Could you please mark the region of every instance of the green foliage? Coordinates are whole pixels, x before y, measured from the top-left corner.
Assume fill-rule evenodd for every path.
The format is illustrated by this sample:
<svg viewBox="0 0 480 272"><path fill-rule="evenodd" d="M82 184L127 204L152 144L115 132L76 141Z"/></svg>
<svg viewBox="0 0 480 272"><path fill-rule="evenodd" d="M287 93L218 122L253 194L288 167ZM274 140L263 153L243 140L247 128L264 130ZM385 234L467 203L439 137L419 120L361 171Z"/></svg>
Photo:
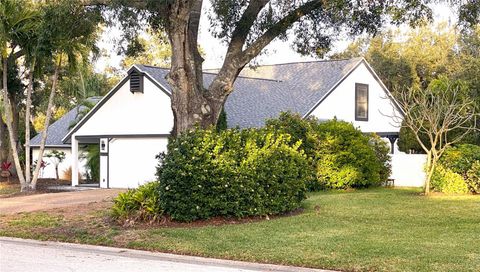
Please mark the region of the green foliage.
<svg viewBox="0 0 480 272"><path fill-rule="evenodd" d="M379 171L380 181L383 182L387 181L390 176L392 172L391 167L390 146L388 143L376 134L370 134L369 144L373 149L375 153L379 167Z"/></svg>
<svg viewBox="0 0 480 272"><path fill-rule="evenodd" d="M376 186L381 184L380 173L383 170L373 148L370 146L368 137L362 134L360 130L354 128L352 124L342 121L333 120L324 122L318 124L317 139L315 159L317 162L317 178L319 183L327 188L341 189L350 188L359 188L371 186Z"/></svg>
<svg viewBox="0 0 480 272"><path fill-rule="evenodd" d="M131 189L123 193L120 193L114 200L114 204L112 208L112 216L117 219L122 220L130 219L134 220L153 221L159 219L163 212L160 207L159 198L159 182L151 182L140 186L135 189Z"/></svg>
<svg viewBox="0 0 480 272"><path fill-rule="evenodd" d="M399 132L398 147L400 151L407 153L425 153L425 152L419 143L414 133L411 129L407 127L402 125ZM428 147L429 145L425 135L420 135L420 137L423 143Z"/></svg>
<svg viewBox="0 0 480 272"><path fill-rule="evenodd" d="M480 146L468 144L464 144L449 148L444 152L444 153L439 162L441 164L452 171L461 175L465 176L467 172L472 166L474 162L480 160Z"/></svg>
<svg viewBox="0 0 480 272"><path fill-rule="evenodd" d="M300 146L308 157L313 157L315 153L315 149L317 140L315 130L315 128L318 124L318 120L311 118L304 119L300 115L296 113L286 112L282 112L278 118L270 119L266 121L266 126L276 131L287 133L291 135L293 141L301 141L301 146Z"/></svg>
<svg viewBox="0 0 480 272"><path fill-rule="evenodd" d="M100 180L100 152L99 145L97 144L91 144L86 147L84 157L86 160L87 178L93 181L99 182Z"/></svg>
<svg viewBox="0 0 480 272"><path fill-rule="evenodd" d="M216 127L217 131L227 130L226 129L228 128L227 119L227 115L224 109L223 108L220 114L219 119L218 119Z"/></svg>
<svg viewBox="0 0 480 272"><path fill-rule="evenodd" d="M266 122L267 127L277 131L290 134L294 141L301 141L301 147L310 160L312 166L316 172L316 180L308 185L309 190L318 190L324 188L344 189L349 188L358 188L379 185L387 179L390 173L389 145L378 137L364 135L360 130L354 128L352 124L343 121L333 120L321 122L314 118L304 119L296 114L282 113L278 119L271 119Z"/></svg>
<svg viewBox="0 0 480 272"><path fill-rule="evenodd" d="M446 193L465 193L469 192L474 193L480 193L480 182L479 178L480 162L480 146L468 144L464 144L449 148L448 148L440 159L432 178L432 187L434 190Z"/></svg>
<svg viewBox="0 0 480 272"><path fill-rule="evenodd" d="M52 150L52 151L46 154L45 157L51 158L56 160L57 163L56 164L63 162L66 156L65 152L56 150Z"/></svg>
<svg viewBox="0 0 480 272"><path fill-rule="evenodd" d="M299 149L299 143L291 143L289 135L278 133L268 129L228 130L217 132L213 130L202 130L198 129L184 134L175 139L171 139L168 145L168 153L159 155L160 161L157 174L160 181L160 203L166 213L176 220L183 221L190 221L218 216L229 216L238 217L267 215L284 213L300 207L302 200L306 198L305 181L310 174L306 156Z"/></svg>
<svg viewBox="0 0 480 272"><path fill-rule="evenodd" d="M467 185L463 177L459 174L454 172L450 169L446 168L442 165L438 165L435 169L434 175L432 177L431 186L434 190L448 194L464 194L469 192Z"/></svg>
<svg viewBox="0 0 480 272"><path fill-rule="evenodd" d="M468 189L469 187L469 191L473 193L478 194L480 193L480 161L475 161L472 165L472 166L469 170L468 169L466 182Z"/></svg>

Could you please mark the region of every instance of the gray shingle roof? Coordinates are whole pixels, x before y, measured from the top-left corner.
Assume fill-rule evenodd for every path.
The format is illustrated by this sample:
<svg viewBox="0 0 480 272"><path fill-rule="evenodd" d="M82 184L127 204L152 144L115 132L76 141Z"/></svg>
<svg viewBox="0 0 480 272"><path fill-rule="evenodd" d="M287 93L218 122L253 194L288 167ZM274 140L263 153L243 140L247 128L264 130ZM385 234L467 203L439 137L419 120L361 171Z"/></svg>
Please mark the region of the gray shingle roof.
<svg viewBox="0 0 480 272"><path fill-rule="evenodd" d="M234 90L227 99L225 106L225 110L227 114L227 122L229 127L262 127L266 119L277 117L282 111L290 111L305 115L346 75L363 59L355 58L346 60L317 61L260 66L254 69L245 69L237 79L234 86ZM141 65L137 65L138 68L148 74L171 92L165 79L168 69ZM215 75L214 70L209 70L214 73L204 73L204 80L207 85L213 80Z"/></svg>
<svg viewBox="0 0 480 272"><path fill-rule="evenodd" d="M64 144L62 141L63 137L69 133L69 127L75 120L79 111L84 107L82 106L77 106L71 110L49 126L47 132L46 147L51 146L60 147L64 146L69 148L70 144ZM41 141L41 133L39 133L31 139L30 143L32 147L39 146ZM96 104L99 101L101 97L92 97L87 100Z"/></svg>

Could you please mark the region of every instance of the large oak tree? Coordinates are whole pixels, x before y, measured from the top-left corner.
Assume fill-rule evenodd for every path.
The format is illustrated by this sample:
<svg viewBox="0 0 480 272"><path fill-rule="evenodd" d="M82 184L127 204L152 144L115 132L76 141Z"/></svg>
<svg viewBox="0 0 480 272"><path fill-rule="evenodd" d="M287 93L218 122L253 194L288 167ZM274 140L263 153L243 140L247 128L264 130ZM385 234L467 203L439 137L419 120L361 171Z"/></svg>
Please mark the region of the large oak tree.
<svg viewBox="0 0 480 272"><path fill-rule="evenodd" d="M167 78L172 88L172 107L175 119L174 134L178 134L198 124L203 127L215 125L228 95L232 92L235 80L244 67L253 59L261 53L266 46L276 39L285 39L290 35L294 36L293 48L303 54L313 53L321 56L329 50L334 40L342 33L353 35L365 33L375 34L384 24L414 23L432 17L432 12L428 5L430 0L307 0L211 0L211 9L208 14L202 13L203 0L82 0L88 5L102 5L110 9L114 9L116 17L125 27L127 35L132 40L131 32L142 22L148 22L151 28L166 31L172 49L171 68ZM207 85L203 80L202 65L203 59L199 52L198 36L200 16L210 16L210 29L214 36L224 41L227 46L223 64L212 82ZM468 0L462 5L456 4L463 22L473 23L479 18L478 5L474 0Z"/></svg>

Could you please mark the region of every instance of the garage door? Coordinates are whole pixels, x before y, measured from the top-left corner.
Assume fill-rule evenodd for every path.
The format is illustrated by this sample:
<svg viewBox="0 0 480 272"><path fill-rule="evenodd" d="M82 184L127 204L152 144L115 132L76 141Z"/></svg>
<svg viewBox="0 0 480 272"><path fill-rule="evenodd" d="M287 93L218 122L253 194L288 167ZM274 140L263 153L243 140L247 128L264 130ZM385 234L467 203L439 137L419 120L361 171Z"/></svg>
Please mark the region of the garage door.
<svg viewBox="0 0 480 272"><path fill-rule="evenodd" d="M108 180L110 188L135 188L144 183L155 180L155 173L158 160L155 158L160 152L165 151L168 141L167 137L160 137L156 138L114 138L109 142L108 163Z"/></svg>

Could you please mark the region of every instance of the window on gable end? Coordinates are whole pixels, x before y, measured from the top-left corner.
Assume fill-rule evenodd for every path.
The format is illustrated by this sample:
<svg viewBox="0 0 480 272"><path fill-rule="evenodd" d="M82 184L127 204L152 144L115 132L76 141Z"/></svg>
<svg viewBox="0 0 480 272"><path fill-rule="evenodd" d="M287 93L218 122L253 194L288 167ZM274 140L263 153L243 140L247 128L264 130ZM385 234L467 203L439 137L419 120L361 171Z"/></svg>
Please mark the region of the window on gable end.
<svg viewBox="0 0 480 272"><path fill-rule="evenodd" d="M355 120L358 121L368 121L369 101L369 86L366 84L355 83Z"/></svg>

